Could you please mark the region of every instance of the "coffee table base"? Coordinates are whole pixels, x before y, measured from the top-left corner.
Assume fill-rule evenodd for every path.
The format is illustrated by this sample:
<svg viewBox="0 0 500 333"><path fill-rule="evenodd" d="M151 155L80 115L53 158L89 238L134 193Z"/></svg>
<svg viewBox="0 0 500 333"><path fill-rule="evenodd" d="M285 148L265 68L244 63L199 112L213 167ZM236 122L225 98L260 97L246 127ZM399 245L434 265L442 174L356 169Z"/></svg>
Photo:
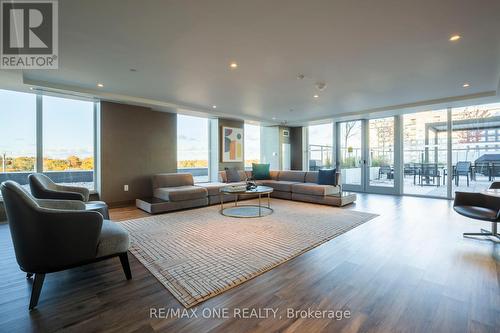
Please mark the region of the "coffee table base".
<svg viewBox="0 0 500 333"><path fill-rule="evenodd" d="M254 193L234 193L236 196L233 207L224 208L224 193L220 192L220 201L221 205L220 214L225 216L239 218L248 218L263 217L269 215L273 213L273 209L271 208L270 199L271 190L267 192L267 206L262 205L262 193L258 193L258 205L253 204L239 205L238 200L240 195L254 195Z"/></svg>
<svg viewBox="0 0 500 333"><path fill-rule="evenodd" d="M265 206L251 205L237 205L239 206L234 206L222 209L220 213L225 216L239 218L251 218L262 217L267 216L273 213L273 209Z"/></svg>

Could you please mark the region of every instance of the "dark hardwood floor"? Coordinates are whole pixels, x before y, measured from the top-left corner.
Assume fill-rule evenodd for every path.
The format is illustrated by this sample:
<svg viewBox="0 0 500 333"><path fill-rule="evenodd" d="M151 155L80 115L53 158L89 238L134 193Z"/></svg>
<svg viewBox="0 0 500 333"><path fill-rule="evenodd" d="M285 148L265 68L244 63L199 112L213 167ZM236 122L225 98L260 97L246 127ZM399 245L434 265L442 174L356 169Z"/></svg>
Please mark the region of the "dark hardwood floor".
<svg viewBox="0 0 500 333"><path fill-rule="evenodd" d="M234 308L279 308L283 319L150 319L150 307L183 308L177 301L134 257L130 256L133 278L130 282L125 279L118 258L62 272L47 275L38 307L29 313L28 307L31 284L17 266L7 225L0 225L0 332L53 331L88 332L102 331L125 332L275 332L500 332L500 245L487 241L463 239L461 233L490 227L487 223L472 222L454 213L449 201L444 200L376 195L359 195L357 203L347 208L376 213L380 216L262 275L205 302L198 306L197 313L201 317L203 310L227 308L232 312ZM287 320L284 311L289 308L306 310L310 308L324 310L350 310L351 318L342 320L296 318ZM115 221L148 215L130 207L111 210L112 217Z"/></svg>

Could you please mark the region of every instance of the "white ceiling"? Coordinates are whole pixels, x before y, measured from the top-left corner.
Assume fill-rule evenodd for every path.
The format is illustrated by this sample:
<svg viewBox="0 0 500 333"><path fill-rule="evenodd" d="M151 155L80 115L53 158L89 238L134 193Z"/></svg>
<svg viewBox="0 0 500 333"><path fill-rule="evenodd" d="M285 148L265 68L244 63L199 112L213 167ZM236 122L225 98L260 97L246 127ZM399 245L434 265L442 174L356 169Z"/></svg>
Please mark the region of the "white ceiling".
<svg viewBox="0 0 500 333"><path fill-rule="evenodd" d="M213 103L217 105L217 112L235 117L280 122L299 123L354 113L380 111L411 105L424 105L498 94L500 74L500 0L379 0L375 1L357 0L333 1L299 0L184 0L166 1L81 0L77 1L60 1L60 43L59 70L24 71L25 82L45 81L44 85L88 92L95 90L105 98L126 100L155 105L159 108L177 108L211 112ZM327 82L327 88L321 93L314 88L316 81ZM464 37L453 44L447 39L456 32ZM235 60L239 65L238 69L230 70L228 64ZM103 89L96 88L97 81L105 84ZM296 79L299 72L307 77L302 80ZM462 86L464 81L471 84L466 90ZM317 100L312 97L316 92L321 96Z"/></svg>

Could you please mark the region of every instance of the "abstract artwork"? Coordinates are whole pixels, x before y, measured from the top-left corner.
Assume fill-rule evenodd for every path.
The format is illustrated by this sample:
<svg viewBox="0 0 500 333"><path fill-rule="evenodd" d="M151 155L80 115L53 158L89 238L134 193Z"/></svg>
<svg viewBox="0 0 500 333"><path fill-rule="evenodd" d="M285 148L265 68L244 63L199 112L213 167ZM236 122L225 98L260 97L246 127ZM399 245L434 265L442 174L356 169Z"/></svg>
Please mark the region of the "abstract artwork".
<svg viewBox="0 0 500 333"><path fill-rule="evenodd" d="M223 137L222 158L222 162L243 162L243 129L241 128L223 127Z"/></svg>

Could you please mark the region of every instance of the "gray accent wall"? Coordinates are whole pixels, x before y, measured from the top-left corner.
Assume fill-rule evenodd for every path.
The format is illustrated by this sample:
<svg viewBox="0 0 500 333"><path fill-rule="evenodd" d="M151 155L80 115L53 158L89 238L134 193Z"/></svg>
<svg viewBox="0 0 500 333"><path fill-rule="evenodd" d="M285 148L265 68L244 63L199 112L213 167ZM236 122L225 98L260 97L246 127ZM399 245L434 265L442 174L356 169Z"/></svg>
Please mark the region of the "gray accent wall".
<svg viewBox="0 0 500 333"><path fill-rule="evenodd" d="M290 127L290 133L291 155L291 170L303 170L303 152L302 127Z"/></svg>
<svg viewBox="0 0 500 333"><path fill-rule="evenodd" d="M136 198L152 196L151 176L156 173L167 172L176 172L177 166L177 118L175 114L155 111L144 107L108 102L101 102L100 122L101 126L101 199L111 205L127 204L133 202ZM129 192L123 191L126 183L129 187Z"/></svg>
<svg viewBox="0 0 500 333"><path fill-rule="evenodd" d="M240 162L222 162L222 141L223 137L222 128L225 127L241 128L244 129L244 121L224 118L218 118L219 132L219 141L218 139L219 147L219 170L224 170L224 168L235 168L239 170L244 170L244 161ZM245 147L243 143L243 157L244 155L244 151ZM245 136L245 132L243 135Z"/></svg>

